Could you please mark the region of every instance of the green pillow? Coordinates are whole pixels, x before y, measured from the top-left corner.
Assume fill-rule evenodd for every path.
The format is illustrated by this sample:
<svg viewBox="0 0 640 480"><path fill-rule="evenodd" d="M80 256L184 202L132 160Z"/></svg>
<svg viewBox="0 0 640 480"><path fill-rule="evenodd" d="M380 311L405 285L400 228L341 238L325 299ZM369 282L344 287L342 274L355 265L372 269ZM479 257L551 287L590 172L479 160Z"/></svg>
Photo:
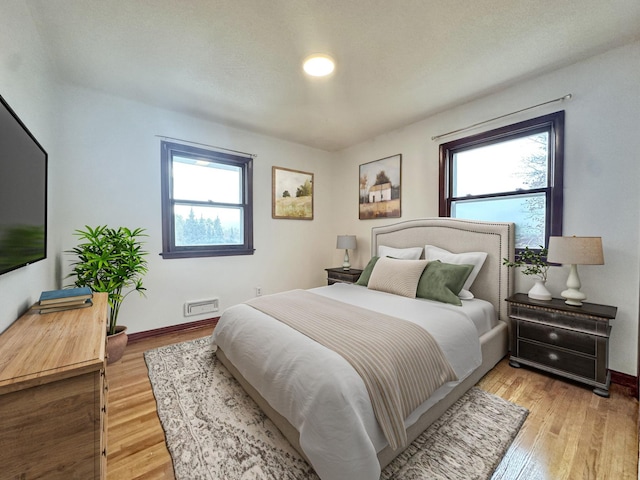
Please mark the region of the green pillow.
<svg viewBox="0 0 640 480"><path fill-rule="evenodd" d="M370 260L358 279L355 283L362 286L367 286L372 272L374 267L376 263L379 258L378 256L373 256Z"/></svg>
<svg viewBox="0 0 640 480"><path fill-rule="evenodd" d="M474 266L469 264L449 264L436 260L429 262L420 279L417 288L416 297L428 299L460 306L462 305L458 295L466 280L473 270Z"/></svg>

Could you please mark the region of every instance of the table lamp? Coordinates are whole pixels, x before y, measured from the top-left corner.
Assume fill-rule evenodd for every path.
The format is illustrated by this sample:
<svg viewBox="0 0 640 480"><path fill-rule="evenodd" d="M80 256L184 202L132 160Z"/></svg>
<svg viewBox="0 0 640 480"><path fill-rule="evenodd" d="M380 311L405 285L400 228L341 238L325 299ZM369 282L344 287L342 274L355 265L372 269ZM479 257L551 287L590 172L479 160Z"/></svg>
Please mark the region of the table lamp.
<svg viewBox="0 0 640 480"><path fill-rule="evenodd" d="M347 250L356 248L356 235L338 235L336 248L345 250L344 261L342 266L344 270L350 270L349 254Z"/></svg>
<svg viewBox="0 0 640 480"><path fill-rule="evenodd" d="M581 283L578 274L577 265L604 265L604 260L601 237L552 237L549 238L547 262L552 263L568 264L571 266L569 275L567 279L567 289L560 294L565 300L566 304L574 306L582 306L582 301L586 299L586 295L580 291Z"/></svg>

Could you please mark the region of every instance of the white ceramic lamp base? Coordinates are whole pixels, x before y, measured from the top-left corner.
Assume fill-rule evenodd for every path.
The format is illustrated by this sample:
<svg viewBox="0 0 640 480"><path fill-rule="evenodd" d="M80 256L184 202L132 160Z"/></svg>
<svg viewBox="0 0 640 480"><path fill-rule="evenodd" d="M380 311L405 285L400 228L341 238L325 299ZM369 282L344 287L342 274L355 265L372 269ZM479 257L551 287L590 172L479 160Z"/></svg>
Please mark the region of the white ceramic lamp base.
<svg viewBox="0 0 640 480"><path fill-rule="evenodd" d="M342 266L343 270L350 270L350 263L349 258L348 249L345 249L345 253L343 265Z"/></svg>
<svg viewBox="0 0 640 480"><path fill-rule="evenodd" d="M576 306L582 306L582 301L586 299L586 295L579 291L581 284L578 274L576 264L572 264L570 268L570 272L567 281L567 290L563 291L560 295L565 299L565 303L569 305Z"/></svg>

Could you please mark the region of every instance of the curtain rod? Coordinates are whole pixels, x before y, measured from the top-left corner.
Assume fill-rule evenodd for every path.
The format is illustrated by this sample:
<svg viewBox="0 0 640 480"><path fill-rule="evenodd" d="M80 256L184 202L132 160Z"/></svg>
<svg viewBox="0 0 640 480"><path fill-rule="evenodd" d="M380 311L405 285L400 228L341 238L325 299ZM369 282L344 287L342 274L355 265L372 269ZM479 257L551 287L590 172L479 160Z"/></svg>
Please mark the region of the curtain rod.
<svg viewBox="0 0 640 480"><path fill-rule="evenodd" d="M257 158L257 154L248 153L226 148L224 147L215 146L208 144L191 141L162 135L154 135L157 137L165 139L178 141L195 145L205 146L217 149L240 154L248 156L252 158Z"/></svg>
<svg viewBox="0 0 640 480"><path fill-rule="evenodd" d="M431 137L432 141L438 140L443 137L458 133L469 130L484 124L500 119L542 106L553 103L569 100L572 98L572 94L570 93L560 97L552 100L528 107L509 113L496 117L483 121L479 122L469 126L438 135Z"/></svg>

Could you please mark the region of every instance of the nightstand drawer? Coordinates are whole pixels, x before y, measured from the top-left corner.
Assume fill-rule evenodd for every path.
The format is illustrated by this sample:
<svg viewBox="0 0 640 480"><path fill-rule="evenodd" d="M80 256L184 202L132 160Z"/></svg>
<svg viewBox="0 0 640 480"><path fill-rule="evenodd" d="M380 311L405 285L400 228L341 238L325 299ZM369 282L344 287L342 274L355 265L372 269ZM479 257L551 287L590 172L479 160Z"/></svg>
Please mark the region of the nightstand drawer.
<svg viewBox="0 0 640 480"><path fill-rule="evenodd" d="M332 272L331 277L332 280L342 282L346 282L351 283L358 279L356 278L355 278L353 274L348 273Z"/></svg>
<svg viewBox="0 0 640 480"><path fill-rule="evenodd" d="M518 340L518 357L535 362L539 364L554 368L560 371L567 372L582 377L594 380L596 376L596 359L588 357L551 347L522 340Z"/></svg>
<svg viewBox="0 0 640 480"><path fill-rule="evenodd" d="M510 315L517 318L560 327L567 329L575 330L598 335L608 336L608 323L599 318L551 309L539 308L530 308L524 305L516 304L512 304L510 310Z"/></svg>
<svg viewBox="0 0 640 480"><path fill-rule="evenodd" d="M551 345L556 346L590 355L596 355L596 337L585 334L528 322L518 321L518 339L527 339Z"/></svg>
<svg viewBox="0 0 640 480"><path fill-rule="evenodd" d="M355 283L359 278L363 270L353 268L346 270L342 268L330 268L326 269L327 273L327 281L329 286L335 283Z"/></svg>

